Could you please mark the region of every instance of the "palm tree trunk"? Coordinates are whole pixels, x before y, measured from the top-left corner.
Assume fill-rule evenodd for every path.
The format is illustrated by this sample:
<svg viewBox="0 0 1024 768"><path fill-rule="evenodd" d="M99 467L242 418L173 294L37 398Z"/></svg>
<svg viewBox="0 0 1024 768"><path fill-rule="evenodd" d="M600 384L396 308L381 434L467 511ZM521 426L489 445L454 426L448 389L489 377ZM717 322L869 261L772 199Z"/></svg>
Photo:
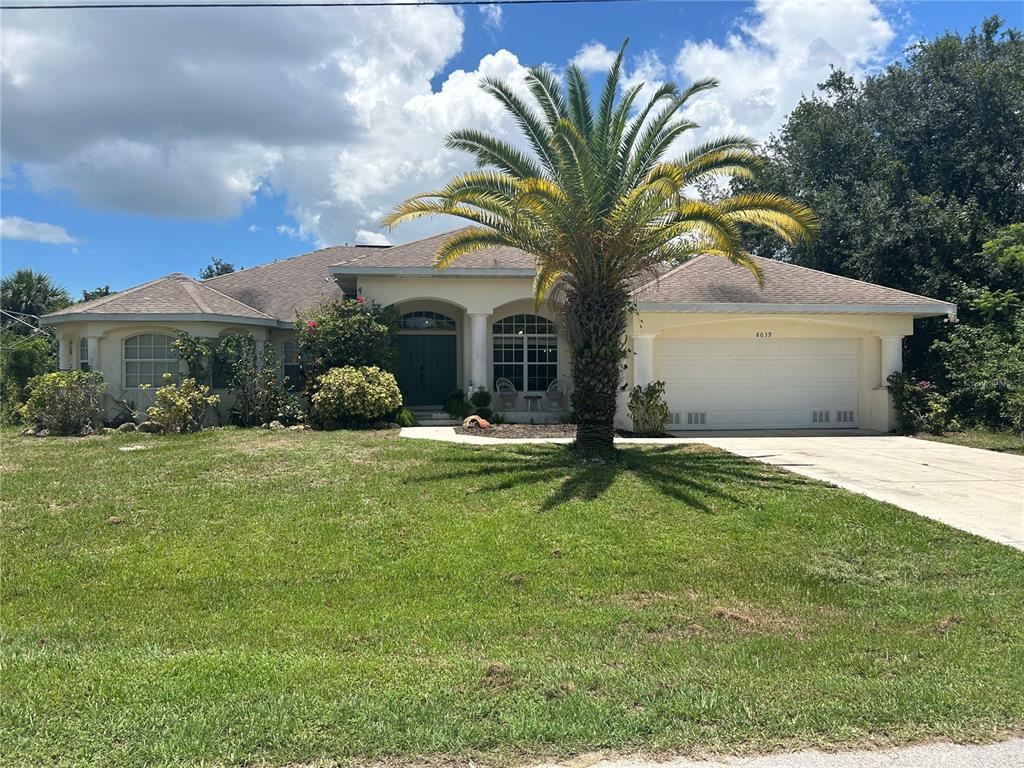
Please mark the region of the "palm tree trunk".
<svg viewBox="0 0 1024 768"><path fill-rule="evenodd" d="M616 401L625 354L624 337L627 321L627 297L620 291L578 290L569 296L565 308L570 346L572 351L573 405L577 420L577 434L573 450L579 458L586 460L609 460L614 458L614 419L616 411Z"/></svg>

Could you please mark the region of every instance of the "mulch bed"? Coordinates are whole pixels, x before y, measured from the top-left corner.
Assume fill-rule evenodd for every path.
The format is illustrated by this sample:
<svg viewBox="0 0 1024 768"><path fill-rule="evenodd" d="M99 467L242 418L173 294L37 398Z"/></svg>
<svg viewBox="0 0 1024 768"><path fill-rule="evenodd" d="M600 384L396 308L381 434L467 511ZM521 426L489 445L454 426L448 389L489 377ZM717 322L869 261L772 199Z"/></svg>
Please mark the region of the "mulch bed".
<svg viewBox="0 0 1024 768"><path fill-rule="evenodd" d="M460 434L508 439L537 438L574 438L576 431L576 426L572 424L499 424L493 426L489 429L483 430L475 428L455 427L456 433Z"/></svg>

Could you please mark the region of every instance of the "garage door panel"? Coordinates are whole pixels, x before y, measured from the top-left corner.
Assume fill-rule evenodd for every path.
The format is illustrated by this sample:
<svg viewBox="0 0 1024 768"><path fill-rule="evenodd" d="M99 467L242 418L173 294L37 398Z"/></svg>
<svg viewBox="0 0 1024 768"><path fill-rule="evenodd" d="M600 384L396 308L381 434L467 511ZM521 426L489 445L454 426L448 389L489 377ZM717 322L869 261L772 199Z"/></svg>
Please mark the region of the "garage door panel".
<svg viewBox="0 0 1024 768"><path fill-rule="evenodd" d="M688 426L687 413L701 414L688 427L710 429L856 426L859 365L859 339L812 339L750 340L720 339L716 340L663 340L659 343L656 367L659 378L666 382L666 398L671 412L677 413L681 429Z"/></svg>

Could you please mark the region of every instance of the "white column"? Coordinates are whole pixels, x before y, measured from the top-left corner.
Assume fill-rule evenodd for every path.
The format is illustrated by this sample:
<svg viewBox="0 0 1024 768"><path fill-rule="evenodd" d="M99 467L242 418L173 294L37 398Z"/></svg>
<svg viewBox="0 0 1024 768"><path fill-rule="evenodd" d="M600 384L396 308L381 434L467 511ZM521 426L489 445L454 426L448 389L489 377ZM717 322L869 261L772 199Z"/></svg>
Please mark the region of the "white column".
<svg viewBox="0 0 1024 768"><path fill-rule="evenodd" d="M469 313L469 344L471 361L469 378L470 389L474 390L480 387L490 389L487 371L487 332L489 313Z"/></svg>
<svg viewBox="0 0 1024 768"><path fill-rule="evenodd" d="M881 342L881 378L880 387L887 387L887 379L890 374L903 371L902 350L902 336L896 335L880 336Z"/></svg>
<svg viewBox="0 0 1024 768"><path fill-rule="evenodd" d="M654 381L654 342L655 336L651 334L633 335L634 367L633 385L644 386Z"/></svg>
<svg viewBox="0 0 1024 768"><path fill-rule="evenodd" d="M99 371L99 337L93 336L86 337L87 345L87 350L89 370L92 371Z"/></svg>
<svg viewBox="0 0 1024 768"><path fill-rule="evenodd" d="M58 336L59 350L59 370L70 370L72 367L72 362L70 342L68 338L64 336Z"/></svg>

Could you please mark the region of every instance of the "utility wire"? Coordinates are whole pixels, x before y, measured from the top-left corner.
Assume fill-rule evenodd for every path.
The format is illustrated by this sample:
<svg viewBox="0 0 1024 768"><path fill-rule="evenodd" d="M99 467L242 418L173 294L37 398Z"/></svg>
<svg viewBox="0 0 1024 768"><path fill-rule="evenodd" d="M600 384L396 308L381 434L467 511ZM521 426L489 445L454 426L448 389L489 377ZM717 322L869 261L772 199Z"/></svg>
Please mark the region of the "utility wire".
<svg viewBox="0 0 1024 768"><path fill-rule="evenodd" d="M382 0L328 0L324 2L313 0L274 0L270 2L145 2L141 3L109 2L30 4L0 4L0 10L49 10L120 9L193 9L216 8L248 8L369 7L491 6L585 4L621 4L651 2L656 0L435 0L431 3L420 0L397 0L393 3Z"/></svg>

